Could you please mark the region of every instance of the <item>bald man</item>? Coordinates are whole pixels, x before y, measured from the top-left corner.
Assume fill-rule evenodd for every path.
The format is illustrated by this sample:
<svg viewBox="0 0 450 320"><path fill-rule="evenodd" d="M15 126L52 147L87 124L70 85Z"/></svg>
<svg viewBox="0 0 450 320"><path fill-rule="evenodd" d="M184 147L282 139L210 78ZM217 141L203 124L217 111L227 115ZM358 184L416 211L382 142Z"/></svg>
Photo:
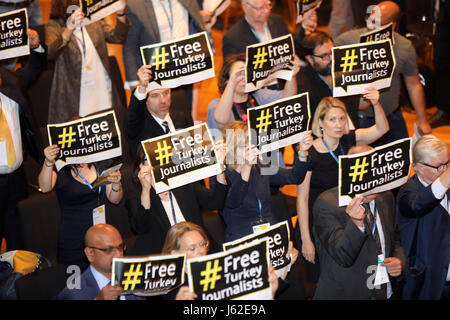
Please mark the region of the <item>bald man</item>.
<svg viewBox="0 0 450 320"><path fill-rule="evenodd" d="M426 106L424 90L419 77L416 54L414 47L410 41L396 32L394 32L394 42L393 49L396 62L396 66L390 88L384 89L380 92L380 102L383 107L389 122L390 127L390 131L372 145L377 146L389 143L408 136L406 125L400 107L401 81L403 77L408 94L413 107L416 112L419 129L424 133L431 133L431 128L426 118ZM368 20L375 23L369 23L369 28L377 28L392 22L394 31L398 29L401 12L400 7L395 3L391 1L384 1L377 4ZM366 27L345 32L335 39L335 45L339 46L359 43L360 35L370 30ZM360 127L365 128L369 127L375 123L372 110L367 103L361 100L358 114Z"/></svg>
<svg viewBox="0 0 450 320"><path fill-rule="evenodd" d="M112 259L122 257L124 252L124 244L121 235L117 229L111 225L107 224L98 224L89 228L85 235L85 253L90 265L80 276L80 287L71 289L67 287L55 298L59 300L144 300L144 298L131 295L121 296L123 289L121 286L110 286L112 267Z"/></svg>
<svg viewBox="0 0 450 320"><path fill-rule="evenodd" d="M377 300L394 299L399 297L398 286L399 277L402 273L402 268L404 256L395 222L395 201L391 192L383 192L362 197L354 197L347 207L339 207L338 200L338 186L322 193L318 198L313 207L314 222L313 227L314 238L321 266L321 271L315 295L315 300ZM389 282L378 287L374 285L374 278L380 256L384 258L381 266L385 266L389 278ZM364 145L351 148L348 154L354 154L369 151L373 148ZM371 212L366 211L360 204L368 204ZM375 221L377 227L373 228L369 221Z"/></svg>

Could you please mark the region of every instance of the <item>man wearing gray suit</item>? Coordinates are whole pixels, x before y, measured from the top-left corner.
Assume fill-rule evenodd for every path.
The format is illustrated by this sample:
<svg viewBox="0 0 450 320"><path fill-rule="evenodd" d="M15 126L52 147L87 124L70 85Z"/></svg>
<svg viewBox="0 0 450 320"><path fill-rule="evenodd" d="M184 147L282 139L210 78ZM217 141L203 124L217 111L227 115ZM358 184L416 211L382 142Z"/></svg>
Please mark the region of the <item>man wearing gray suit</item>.
<svg viewBox="0 0 450 320"><path fill-rule="evenodd" d="M395 221L395 200L391 192L383 192L362 197L355 197L347 207L338 207L338 186L322 193L315 202L313 209L314 218L313 231L315 235L317 249L321 267L319 280L315 294L315 300L330 300L334 299L345 300L381 300L398 298L398 290L400 278L405 259L400 243L399 233ZM388 282L380 285L375 285L375 275L382 267L386 268ZM371 150L370 146L358 146L350 149L349 154L360 153Z"/></svg>

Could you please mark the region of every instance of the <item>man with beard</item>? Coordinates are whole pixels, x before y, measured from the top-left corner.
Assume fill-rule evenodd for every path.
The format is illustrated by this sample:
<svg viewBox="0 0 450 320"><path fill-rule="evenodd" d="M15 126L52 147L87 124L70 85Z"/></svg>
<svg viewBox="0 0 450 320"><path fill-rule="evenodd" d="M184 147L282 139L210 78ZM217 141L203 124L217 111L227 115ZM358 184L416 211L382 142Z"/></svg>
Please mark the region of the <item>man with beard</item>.
<svg viewBox="0 0 450 320"><path fill-rule="evenodd" d="M320 31L316 31L306 36L301 43L301 52L305 57L307 64L304 68L303 66L297 75L298 93L309 92L309 99L311 114L312 118L319 102L325 97L332 96L332 88L333 88L331 72L333 40L327 33ZM358 113L359 95L339 98L346 104L348 114L352 122L355 129L359 127L358 122Z"/></svg>

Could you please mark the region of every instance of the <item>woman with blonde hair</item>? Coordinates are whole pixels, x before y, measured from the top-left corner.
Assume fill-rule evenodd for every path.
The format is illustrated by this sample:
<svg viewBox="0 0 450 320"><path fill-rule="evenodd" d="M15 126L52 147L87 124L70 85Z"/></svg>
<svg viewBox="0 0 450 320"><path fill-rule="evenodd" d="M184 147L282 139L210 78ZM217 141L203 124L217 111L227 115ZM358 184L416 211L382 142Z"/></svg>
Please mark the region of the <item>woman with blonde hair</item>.
<svg viewBox="0 0 450 320"><path fill-rule="evenodd" d="M383 109L379 101L379 91L373 88L367 88L362 98L370 101L374 110L375 123L372 127L349 130L347 111L345 105L341 100L331 97L326 97L321 100L314 114L312 125L312 132L316 137L310 150L311 164L303 182L297 186L297 211L301 240L301 251L306 261L313 264L316 262L315 255L315 249L310 231L313 222L311 212L312 207L316 199L322 192L338 185L338 155L345 155L352 146L370 144L377 140L389 130L389 125ZM312 267L307 263L308 270ZM318 266L312 270L318 271ZM313 279L308 280L312 282L317 282ZM313 278L317 278L317 271Z"/></svg>

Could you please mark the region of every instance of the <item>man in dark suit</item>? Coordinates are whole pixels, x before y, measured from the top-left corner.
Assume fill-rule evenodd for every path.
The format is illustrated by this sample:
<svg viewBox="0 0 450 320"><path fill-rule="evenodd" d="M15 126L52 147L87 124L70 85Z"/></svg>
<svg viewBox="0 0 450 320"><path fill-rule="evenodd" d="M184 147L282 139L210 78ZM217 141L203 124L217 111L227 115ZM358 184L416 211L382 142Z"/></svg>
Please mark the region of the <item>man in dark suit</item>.
<svg viewBox="0 0 450 320"><path fill-rule="evenodd" d="M79 286L72 288L67 287L59 294L55 298L59 300L144 300L144 298L131 295L122 296L123 289L120 285L110 286L112 267L112 259L123 257L124 247L124 243L118 230L111 225L105 224L98 224L89 228L85 236L85 253L91 265L81 274L79 281Z"/></svg>
<svg viewBox="0 0 450 320"><path fill-rule="evenodd" d="M285 22L281 16L275 14L271 14L271 10L272 6L270 0L241 0L242 8L244 12L244 17L232 26L223 37L223 58L230 54L242 53L246 53L246 46L268 41L272 39L290 34L290 32ZM296 49L296 53L299 54L299 45L306 33L314 31L317 26L317 16L314 10L305 13L302 23L302 27L294 37L294 41Z"/></svg>
<svg viewBox="0 0 450 320"><path fill-rule="evenodd" d="M317 107L323 97L333 96L332 88L333 88L331 71L332 55L332 49L334 45L332 38L326 33L322 31L316 31L306 36L301 43L301 51L305 58L307 65L301 68L297 76L298 93L308 92L311 115L312 118ZM347 108L347 112L355 128L359 128L358 114L359 96L355 95L347 97L340 98L345 104Z"/></svg>
<svg viewBox="0 0 450 320"><path fill-rule="evenodd" d="M314 219L313 230L316 241L316 246L321 264L321 271L314 299L339 299L350 300L388 299L397 297L397 283L401 274L404 257L395 223L395 202L391 191L360 197L355 197L347 207L338 207L338 187L323 192L315 202L313 209ZM389 282L375 286L375 273L381 271L384 266L389 276ZM371 149L367 146L359 146L351 149L348 154L360 153ZM366 204L367 209L363 209L362 204Z"/></svg>
<svg viewBox="0 0 450 320"><path fill-rule="evenodd" d="M450 220L449 199L450 175L448 147L446 143L432 135L425 135L418 140L413 149L414 166L416 173L399 191L397 201L397 215L402 244L407 255L408 264L405 273L405 281L403 292L403 299L450 300ZM410 268L415 266L416 270Z"/></svg>
<svg viewBox="0 0 450 320"><path fill-rule="evenodd" d="M14 72L0 65L0 242L5 235L8 250L22 249L22 240L16 208L18 202L27 196L27 180L23 166L23 162L29 154L40 163L44 160L41 136L33 114L28 105L24 90L31 86L41 73L46 60L46 50L40 43L39 35L33 30L28 30L31 52L26 66Z"/></svg>
<svg viewBox="0 0 450 320"><path fill-rule="evenodd" d="M193 125L193 121L189 114L179 114L176 117L171 110L171 105L183 103L187 101L179 96L173 97L171 89L166 88L156 89L147 93L147 87L151 77L151 73L150 66L143 65L137 72L139 81L138 87L134 91L131 97L126 119L126 133L129 139L130 150L134 160L141 141L159 136L180 129L189 127ZM179 94L183 94L183 91L178 91Z"/></svg>

